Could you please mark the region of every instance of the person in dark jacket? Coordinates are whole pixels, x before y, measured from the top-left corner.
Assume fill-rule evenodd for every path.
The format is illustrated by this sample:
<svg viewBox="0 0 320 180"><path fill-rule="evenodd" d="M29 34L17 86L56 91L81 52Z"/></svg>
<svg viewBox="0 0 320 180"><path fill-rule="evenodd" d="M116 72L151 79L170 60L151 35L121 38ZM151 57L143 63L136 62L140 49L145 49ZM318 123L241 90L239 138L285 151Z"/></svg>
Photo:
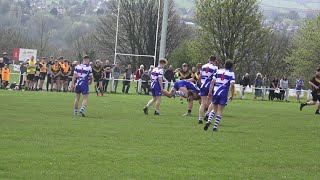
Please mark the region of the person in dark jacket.
<svg viewBox="0 0 320 180"><path fill-rule="evenodd" d="M12 64L10 58L9 60L8 55L5 51L3 54L3 63L8 65Z"/></svg>
<svg viewBox="0 0 320 180"><path fill-rule="evenodd" d="M251 81L250 77L248 73L246 73L245 76L244 75L240 84L243 86L242 93L242 95L241 100L243 98L245 94L244 93L247 86L249 86L250 89L251 87Z"/></svg>
<svg viewBox="0 0 320 180"><path fill-rule="evenodd" d="M141 86L147 96L150 92L150 76L148 75L148 71L145 71L143 75L142 73L141 79L143 82L142 81L142 86Z"/></svg>
<svg viewBox="0 0 320 180"><path fill-rule="evenodd" d="M166 70L164 74L165 79L169 82L167 90L169 91L171 83L171 82L175 82L175 73L174 73L172 65L171 66L170 64L169 69Z"/></svg>

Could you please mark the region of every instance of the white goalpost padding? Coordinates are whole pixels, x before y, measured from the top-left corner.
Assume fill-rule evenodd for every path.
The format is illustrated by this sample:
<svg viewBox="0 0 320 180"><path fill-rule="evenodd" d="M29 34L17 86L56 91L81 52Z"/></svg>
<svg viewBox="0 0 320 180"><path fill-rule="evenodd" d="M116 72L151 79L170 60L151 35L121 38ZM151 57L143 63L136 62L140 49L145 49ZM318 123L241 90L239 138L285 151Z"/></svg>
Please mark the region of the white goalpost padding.
<svg viewBox="0 0 320 180"><path fill-rule="evenodd" d="M118 7L117 18L116 35L115 49L114 58L114 65L116 62L117 56L120 55L124 56L141 57L149 57L154 59L154 66L156 65L157 49L158 39L159 31L160 13L161 4L161 0L159 0L158 9L157 27L156 30L155 49L154 47L155 51L154 55L147 55L129 54L117 52L118 43L119 25L119 19L121 8L121 0L118 0Z"/></svg>

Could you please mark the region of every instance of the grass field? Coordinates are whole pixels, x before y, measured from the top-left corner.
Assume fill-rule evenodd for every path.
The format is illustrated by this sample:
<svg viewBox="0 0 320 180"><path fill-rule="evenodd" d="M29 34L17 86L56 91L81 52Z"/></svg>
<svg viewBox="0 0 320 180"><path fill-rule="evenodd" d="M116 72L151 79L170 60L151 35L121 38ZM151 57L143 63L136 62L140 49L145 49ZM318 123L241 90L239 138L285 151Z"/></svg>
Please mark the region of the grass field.
<svg viewBox="0 0 320 180"><path fill-rule="evenodd" d="M0 127L0 179L320 179L320 117L314 115L315 108L308 107L302 112L298 111L298 104L294 103L267 102L247 100L242 101L236 100L230 103L221 122L220 131L216 133L203 131L203 126L197 125L197 117L181 117L186 109L186 104L181 105L178 100L164 98L160 117L148 116L143 115L142 108L150 96L126 95L108 95L104 97L96 97L92 94L86 111L88 118L73 118L73 94L37 92L0 91L1 108ZM196 115L197 104L192 114Z"/></svg>

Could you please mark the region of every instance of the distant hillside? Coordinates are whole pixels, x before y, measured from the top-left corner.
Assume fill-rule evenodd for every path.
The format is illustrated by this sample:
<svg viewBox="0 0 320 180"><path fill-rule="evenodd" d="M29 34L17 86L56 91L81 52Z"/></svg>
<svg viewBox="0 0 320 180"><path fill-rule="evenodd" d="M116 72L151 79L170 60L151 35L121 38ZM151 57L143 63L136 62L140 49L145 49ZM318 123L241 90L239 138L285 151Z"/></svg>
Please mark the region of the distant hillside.
<svg viewBox="0 0 320 180"><path fill-rule="evenodd" d="M282 10L291 9L296 9L297 11L302 10L300 11L311 10L320 10L320 1L318 0L261 0L260 3L263 9L268 9L272 8L279 7L278 9L284 9ZM194 0L174 0L176 3L178 7L185 8L194 8Z"/></svg>

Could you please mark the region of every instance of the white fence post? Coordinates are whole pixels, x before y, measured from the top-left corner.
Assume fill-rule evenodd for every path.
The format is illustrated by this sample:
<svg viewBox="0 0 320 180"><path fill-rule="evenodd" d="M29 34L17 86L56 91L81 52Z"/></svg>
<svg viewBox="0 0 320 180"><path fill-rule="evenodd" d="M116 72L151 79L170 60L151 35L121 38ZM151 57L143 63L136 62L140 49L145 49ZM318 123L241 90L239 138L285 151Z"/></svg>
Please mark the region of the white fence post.
<svg viewBox="0 0 320 180"><path fill-rule="evenodd" d="M264 86L262 86L262 100L265 100L266 94L266 87Z"/></svg>
<svg viewBox="0 0 320 180"><path fill-rule="evenodd" d="M140 78L138 81L138 93L141 93L142 85L142 80Z"/></svg>
<svg viewBox="0 0 320 180"><path fill-rule="evenodd" d="M240 85L240 89L239 96L240 94L240 99L243 99L243 89L244 89L243 85Z"/></svg>
<svg viewBox="0 0 320 180"><path fill-rule="evenodd" d="M111 80L111 92L115 92L114 81L114 77L112 77Z"/></svg>
<svg viewBox="0 0 320 180"><path fill-rule="evenodd" d="M313 98L311 96L311 92L310 88L307 92L307 99L308 101Z"/></svg>
<svg viewBox="0 0 320 180"><path fill-rule="evenodd" d="M164 89L167 90L168 88L169 82L167 81L165 81L165 84Z"/></svg>

